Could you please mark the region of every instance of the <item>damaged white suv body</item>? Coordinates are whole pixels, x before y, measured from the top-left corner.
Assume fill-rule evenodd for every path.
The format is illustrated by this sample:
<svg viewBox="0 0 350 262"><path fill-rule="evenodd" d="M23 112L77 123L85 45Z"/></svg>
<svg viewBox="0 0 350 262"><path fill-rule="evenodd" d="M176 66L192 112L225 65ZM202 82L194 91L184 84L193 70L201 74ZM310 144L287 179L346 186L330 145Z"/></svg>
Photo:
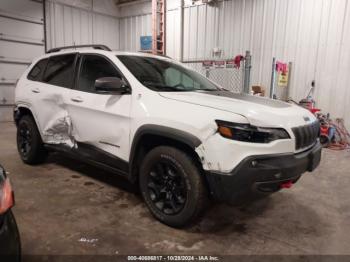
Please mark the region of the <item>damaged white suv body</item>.
<svg viewBox="0 0 350 262"><path fill-rule="evenodd" d="M80 48L57 48L33 62L17 83L14 116L17 127L17 142L19 154L26 164L37 164L43 162L49 151L59 151L118 174L138 183L144 199L152 214L162 222L175 227L183 226L193 221L201 214L209 198L232 203L240 203L252 197L266 195L292 185L307 171L312 171L318 166L321 156L321 147L319 141L319 123L311 113L300 107L282 102L243 94L235 94L225 90L194 71L168 58L140 53L112 52L102 45Z"/></svg>

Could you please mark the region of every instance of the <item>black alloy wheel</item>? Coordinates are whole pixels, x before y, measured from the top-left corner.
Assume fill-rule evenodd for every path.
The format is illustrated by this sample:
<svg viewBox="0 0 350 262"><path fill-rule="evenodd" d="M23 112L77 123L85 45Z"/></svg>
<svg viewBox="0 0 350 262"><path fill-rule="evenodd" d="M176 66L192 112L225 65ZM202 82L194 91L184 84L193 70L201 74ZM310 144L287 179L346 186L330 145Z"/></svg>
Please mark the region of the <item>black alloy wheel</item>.
<svg viewBox="0 0 350 262"><path fill-rule="evenodd" d="M27 157L31 150L32 146L32 134L31 136L30 130L27 123L26 122L22 122L18 127L18 148L20 152L23 157Z"/></svg>
<svg viewBox="0 0 350 262"><path fill-rule="evenodd" d="M160 211L167 215L174 215L179 213L184 207L186 203L187 197L187 191L184 177L183 176L176 166L169 161L163 160L154 165L149 174L148 179L148 193L150 198L154 204L158 209Z"/></svg>
<svg viewBox="0 0 350 262"><path fill-rule="evenodd" d="M32 165L41 163L45 161L47 155L47 151L45 148L33 117L28 115L24 115L19 121L17 125L17 147L21 158L24 163Z"/></svg>
<svg viewBox="0 0 350 262"><path fill-rule="evenodd" d="M140 170L139 184L141 192L146 204L153 216L163 223L173 227L182 227L190 225L198 219L203 213L208 201L208 194L203 175L194 157L188 153L176 148L169 146L158 146L148 152L144 158L141 165Z"/></svg>

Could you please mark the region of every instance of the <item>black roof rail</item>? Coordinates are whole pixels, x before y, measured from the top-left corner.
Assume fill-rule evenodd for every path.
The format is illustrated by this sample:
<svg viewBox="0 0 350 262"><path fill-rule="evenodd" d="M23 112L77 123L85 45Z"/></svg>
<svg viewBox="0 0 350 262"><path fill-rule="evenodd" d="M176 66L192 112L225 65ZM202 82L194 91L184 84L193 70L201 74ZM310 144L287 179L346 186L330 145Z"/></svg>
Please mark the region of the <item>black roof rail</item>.
<svg viewBox="0 0 350 262"><path fill-rule="evenodd" d="M104 45L99 45L95 44L97 45L79 45L69 46L59 47L53 48L47 51L47 53L51 53L58 52L65 49L70 49L85 48L90 47L94 49L109 51L113 51L110 48Z"/></svg>

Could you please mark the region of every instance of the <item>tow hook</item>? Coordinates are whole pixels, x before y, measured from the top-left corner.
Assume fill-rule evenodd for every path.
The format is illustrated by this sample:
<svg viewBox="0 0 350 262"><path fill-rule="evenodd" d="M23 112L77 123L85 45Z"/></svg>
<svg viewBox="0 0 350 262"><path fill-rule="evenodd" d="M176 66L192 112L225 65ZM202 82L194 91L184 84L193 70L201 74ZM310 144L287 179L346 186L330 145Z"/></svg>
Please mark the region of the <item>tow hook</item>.
<svg viewBox="0 0 350 262"><path fill-rule="evenodd" d="M288 189L292 187L293 185L292 181L287 181L289 182L282 183L280 186L281 189Z"/></svg>

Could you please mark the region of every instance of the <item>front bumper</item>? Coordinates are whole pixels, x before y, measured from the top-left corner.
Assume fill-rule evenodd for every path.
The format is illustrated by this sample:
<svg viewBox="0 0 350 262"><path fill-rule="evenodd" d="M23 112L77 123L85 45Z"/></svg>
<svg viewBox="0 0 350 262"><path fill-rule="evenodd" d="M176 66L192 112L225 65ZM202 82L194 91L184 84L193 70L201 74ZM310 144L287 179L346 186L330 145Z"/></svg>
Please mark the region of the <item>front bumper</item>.
<svg viewBox="0 0 350 262"><path fill-rule="evenodd" d="M311 149L297 154L285 154L263 155L251 156L246 158L229 174L225 174L207 171L206 176L212 196L217 200L234 204L238 204L254 198L275 192L280 190L282 184L289 182L294 183L307 171L311 172L320 164L322 146L318 141Z"/></svg>

